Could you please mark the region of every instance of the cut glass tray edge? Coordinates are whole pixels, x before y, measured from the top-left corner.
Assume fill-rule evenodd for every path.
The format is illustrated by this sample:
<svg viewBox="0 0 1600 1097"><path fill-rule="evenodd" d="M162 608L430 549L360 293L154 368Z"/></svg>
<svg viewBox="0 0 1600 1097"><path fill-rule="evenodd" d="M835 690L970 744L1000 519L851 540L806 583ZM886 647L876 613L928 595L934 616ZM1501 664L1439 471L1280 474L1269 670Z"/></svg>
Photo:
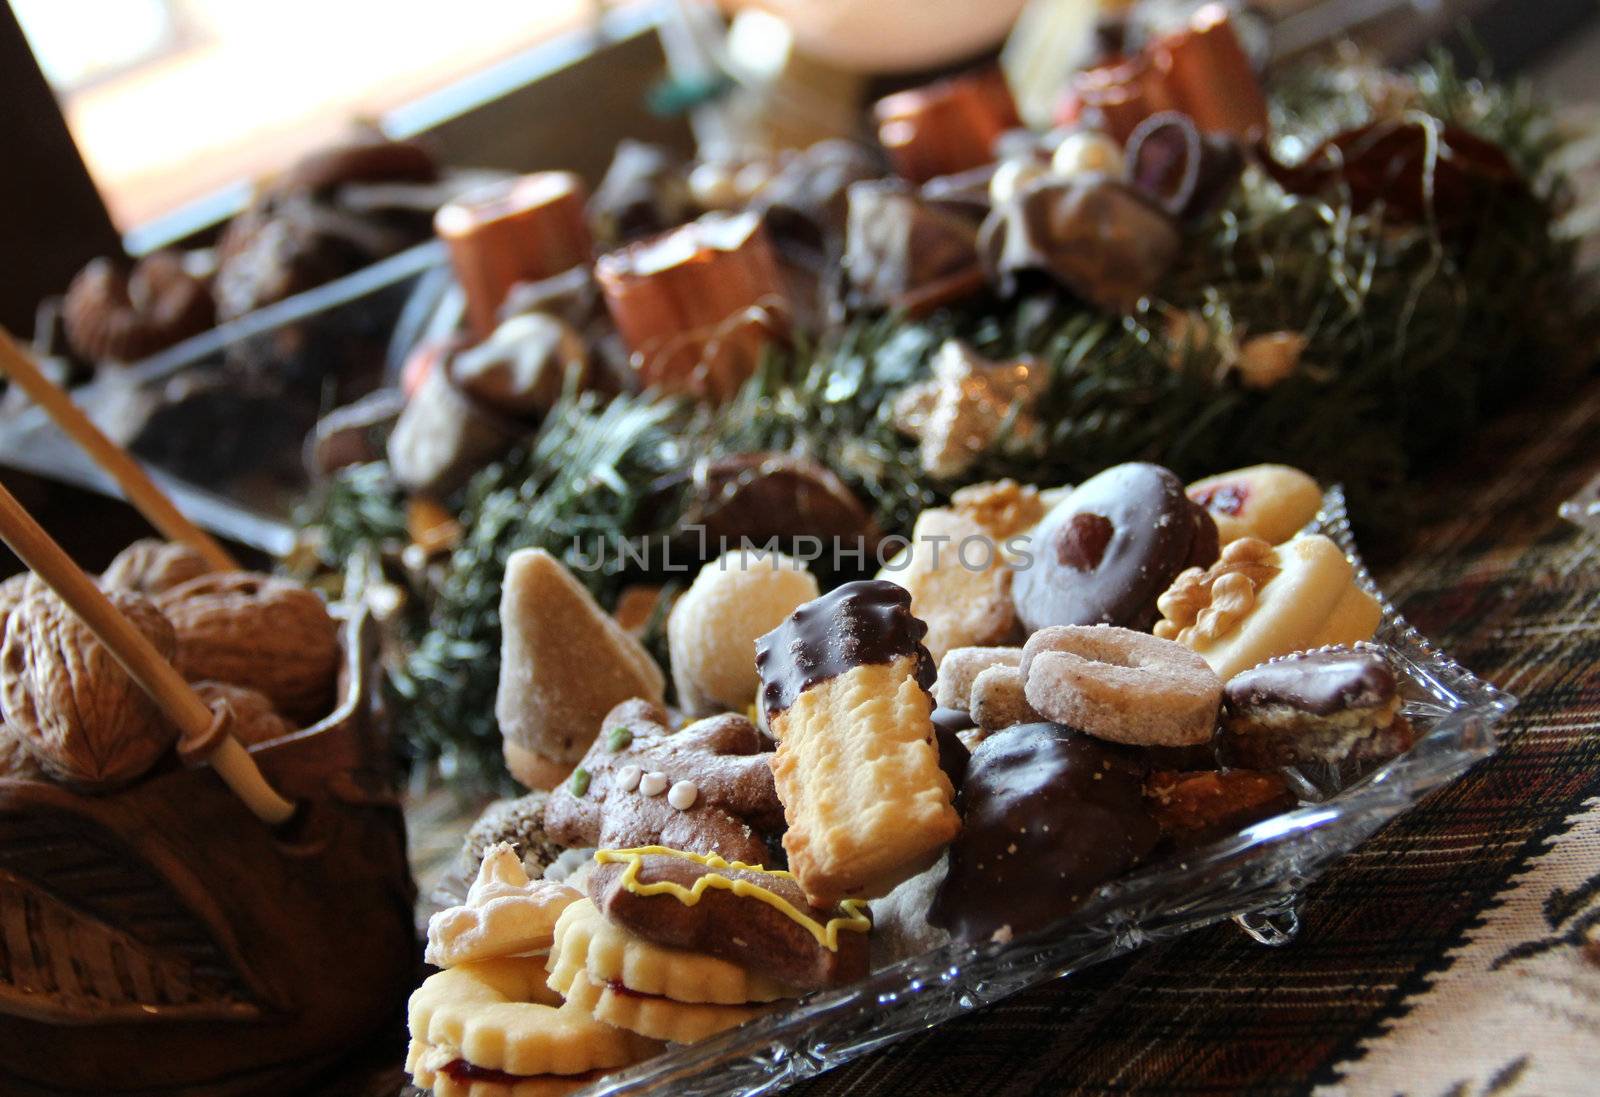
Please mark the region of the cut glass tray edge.
<svg viewBox="0 0 1600 1097"><path fill-rule="evenodd" d="M1404 711L1425 730L1411 748L1328 799L1263 821L1241 832L1104 886L1090 902L1051 927L1012 941L947 946L884 968L852 986L808 996L789 1008L696 1044L680 1046L639 1065L610 1074L580 1092L580 1097L671 1093L677 1097L771 1093L958 1016L1142 946L1176 937L1213 923L1282 904L1389 821L1496 750L1496 727L1516 705L1516 699L1457 664L1406 622L1378 587L1358 554L1341 488L1327 491L1322 510L1308 529L1324 533L1338 543L1357 569L1358 581L1379 599L1384 617L1377 636L1413 686Z"/></svg>

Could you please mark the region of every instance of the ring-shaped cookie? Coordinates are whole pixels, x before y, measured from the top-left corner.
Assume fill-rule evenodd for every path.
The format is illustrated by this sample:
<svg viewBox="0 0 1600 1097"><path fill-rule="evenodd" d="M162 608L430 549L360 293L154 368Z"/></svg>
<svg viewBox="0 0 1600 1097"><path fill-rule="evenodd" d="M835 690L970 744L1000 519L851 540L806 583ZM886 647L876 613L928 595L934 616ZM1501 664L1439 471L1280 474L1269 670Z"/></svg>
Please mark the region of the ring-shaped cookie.
<svg viewBox="0 0 1600 1097"><path fill-rule="evenodd" d="M577 1075L627 1066L659 1052L661 1044L596 1020L587 1010L565 1002L547 987L544 958L503 958L460 965L430 976L412 996L408 1012L412 1039L427 1048L442 1049L474 1067L524 1078L551 1075Z"/></svg>
<svg viewBox="0 0 1600 1097"><path fill-rule="evenodd" d="M1027 701L1043 716L1108 741L1139 746L1186 746L1209 742L1218 720L1223 683L1203 658L1181 644L1125 628L1097 625L1050 627L1035 633L1025 645L1020 667Z"/></svg>

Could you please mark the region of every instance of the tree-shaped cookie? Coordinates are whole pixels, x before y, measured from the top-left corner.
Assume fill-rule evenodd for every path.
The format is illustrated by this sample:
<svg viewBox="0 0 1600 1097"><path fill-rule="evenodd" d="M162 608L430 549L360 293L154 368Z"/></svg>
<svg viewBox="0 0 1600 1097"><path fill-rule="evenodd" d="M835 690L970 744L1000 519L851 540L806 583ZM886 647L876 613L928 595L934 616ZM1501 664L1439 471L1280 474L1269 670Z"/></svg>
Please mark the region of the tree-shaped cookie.
<svg viewBox="0 0 1600 1097"><path fill-rule="evenodd" d="M552 793L545 812L545 829L552 838L567 845L630 848L657 844L695 853L719 855L732 861L760 864L771 859L762 833L780 831L784 819L762 737L746 717L729 714L706 718L673 733L664 710L652 702L636 699L619 704L607 715L594 742L570 778Z"/></svg>

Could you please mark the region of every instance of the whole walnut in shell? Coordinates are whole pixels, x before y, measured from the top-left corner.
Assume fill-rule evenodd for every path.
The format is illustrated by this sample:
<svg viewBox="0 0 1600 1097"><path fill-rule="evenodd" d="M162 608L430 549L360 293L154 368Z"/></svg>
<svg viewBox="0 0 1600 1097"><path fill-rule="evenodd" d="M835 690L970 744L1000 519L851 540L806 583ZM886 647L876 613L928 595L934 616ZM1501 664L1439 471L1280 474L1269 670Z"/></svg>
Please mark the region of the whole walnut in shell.
<svg viewBox="0 0 1600 1097"><path fill-rule="evenodd" d="M279 738L298 730L295 724L286 719L275 710L269 698L256 690L215 681L202 681L192 684L196 693L214 713L220 705L228 708L231 714L230 733L247 747Z"/></svg>
<svg viewBox="0 0 1600 1097"><path fill-rule="evenodd" d="M304 725L322 716L331 708L340 660L338 627L319 595L290 582L259 573L236 571L201 576L161 594L156 601L178 632L176 665L189 681L213 680L252 689L264 694L279 713Z"/></svg>
<svg viewBox="0 0 1600 1097"><path fill-rule="evenodd" d="M145 773L176 742L178 731L166 722L155 705L78 618L52 591L34 589L6 621L4 646L0 650L0 696L8 727L23 740L47 775L91 791L127 784ZM148 598L135 594L115 591L109 599L164 657L171 659L177 647L173 626Z"/></svg>
<svg viewBox="0 0 1600 1097"><path fill-rule="evenodd" d="M190 580L209 573L212 569L202 554L188 545L148 537L134 542L121 551L101 576L101 586L108 590L126 590L149 595L157 595Z"/></svg>
<svg viewBox="0 0 1600 1097"><path fill-rule="evenodd" d="M25 742L8 725L0 724L0 780L9 779L41 779L44 775L42 769Z"/></svg>
<svg viewBox="0 0 1600 1097"><path fill-rule="evenodd" d="M37 589L43 589L42 585L33 575L32 571L25 571L0 582L0 639L3 639L4 624L9 615L20 606L30 592Z"/></svg>

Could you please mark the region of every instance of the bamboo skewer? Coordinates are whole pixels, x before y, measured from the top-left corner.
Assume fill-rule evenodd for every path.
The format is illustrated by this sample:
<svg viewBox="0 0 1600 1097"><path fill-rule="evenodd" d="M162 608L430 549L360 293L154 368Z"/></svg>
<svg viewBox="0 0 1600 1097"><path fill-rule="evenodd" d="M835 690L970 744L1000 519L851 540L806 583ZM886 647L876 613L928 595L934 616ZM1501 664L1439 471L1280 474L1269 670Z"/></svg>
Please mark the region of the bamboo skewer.
<svg viewBox="0 0 1600 1097"><path fill-rule="evenodd" d="M240 566L215 539L188 520L132 456L105 435L61 387L47 378L32 359L4 329L0 327L0 369L46 412L63 432L79 445L119 486L127 500L168 539L189 545L201 554L214 571L239 570Z"/></svg>
<svg viewBox="0 0 1600 1097"><path fill-rule="evenodd" d="M182 743L197 744L222 779L250 810L269 825L280 825L291 817L295 806L272 789L249 753L240 744L175 669L114 605L90 578L40 526L8 490L0 484L0 536L16 554L80 618L180 732Z"/></svg>

